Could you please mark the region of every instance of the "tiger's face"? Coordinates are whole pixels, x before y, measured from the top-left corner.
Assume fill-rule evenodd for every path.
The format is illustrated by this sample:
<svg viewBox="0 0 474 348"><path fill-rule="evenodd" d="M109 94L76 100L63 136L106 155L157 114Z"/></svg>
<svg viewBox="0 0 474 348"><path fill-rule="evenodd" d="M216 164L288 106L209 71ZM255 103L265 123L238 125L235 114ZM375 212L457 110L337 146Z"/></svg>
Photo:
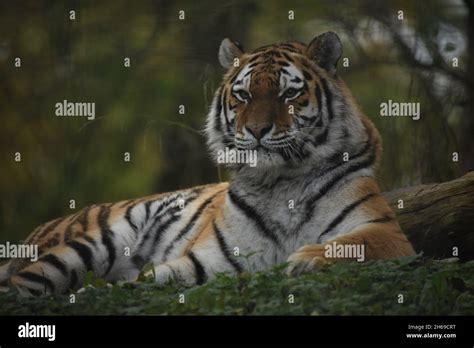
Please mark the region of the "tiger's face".
<svg viewBox="0 0 474 348"><path fill-rule="evenodd" d="M258 168L297 167L312 163L320 163L341 152L340 139L348 136L348 125L357 128L357 120L351 120L349 116L336 118L334 115L342 113L351 106L344 102L344 93L336 76L336 65L342 53L341 43L336 34L330 32L317 37L307 46L296 42L265 46L250 53L244 53L238 45L227 39L222 42L219 54L220 63L228 70L219 89L217 90L207 123L206 130L209 145L214 156L223 149L243 151L256 151ZM242 169L242 165L230 163L230 167Z"/></svg>

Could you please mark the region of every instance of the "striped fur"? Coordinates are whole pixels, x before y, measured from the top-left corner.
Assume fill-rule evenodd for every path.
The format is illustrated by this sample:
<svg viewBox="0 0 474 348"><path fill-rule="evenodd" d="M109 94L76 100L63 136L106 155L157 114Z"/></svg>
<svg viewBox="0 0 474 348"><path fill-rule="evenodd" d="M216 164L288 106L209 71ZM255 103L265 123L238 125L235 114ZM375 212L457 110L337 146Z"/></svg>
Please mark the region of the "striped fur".
<svg viewBox="0 0 474 348"><path fill-rule="evenodd" d="M414 254L413 249L401 231L391 210L380 194L375 178L375 171L381 155L381 139L372 122L361 112L344 83L331 67L333 56L338 56L326 42L317 39L308 46L295 42L265 46L251 53L243 53L240 47L225 39L221 47L220 60L224 63L233 58L239 58L239 67L230 66L216 94L207 119L206 131L212 156L225 147L243 150L257 150L259 164L254 168L244 164L228 165L235 178L229 183L215 184L115 203L92 205L72 215L54 220L39 227L28 237L26 243L39 245L40 257L34 264L24 260L12 260L0 268L0 280L26 294L63 293L80 287L87 270L112 282L120 280L134 280L146 263L154 262L156 282L163 283L173 280L189 285L202 284L219 272L240 273L246 271L259 271L288 260L292 274L310 270L330 261L323 257L324 244L333 242L366 244L367 258L380 259ZM240 255L255 254L246 262L235 256L237 250Z"/></svg>

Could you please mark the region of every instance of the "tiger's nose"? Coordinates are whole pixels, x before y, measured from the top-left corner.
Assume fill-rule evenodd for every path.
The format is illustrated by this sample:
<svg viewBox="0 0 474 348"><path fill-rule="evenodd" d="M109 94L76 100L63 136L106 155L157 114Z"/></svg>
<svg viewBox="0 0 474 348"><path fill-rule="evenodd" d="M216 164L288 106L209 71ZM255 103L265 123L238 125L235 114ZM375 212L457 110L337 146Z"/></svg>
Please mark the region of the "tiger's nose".
<svg viewBox="0 0 474 348"><path fill-rule="evenodd" d="M259 140L266 134L270 132L272 128L272 124L258 124L256 125L247 125L245 126L246 130L250 133L258 140Z"/></svg>

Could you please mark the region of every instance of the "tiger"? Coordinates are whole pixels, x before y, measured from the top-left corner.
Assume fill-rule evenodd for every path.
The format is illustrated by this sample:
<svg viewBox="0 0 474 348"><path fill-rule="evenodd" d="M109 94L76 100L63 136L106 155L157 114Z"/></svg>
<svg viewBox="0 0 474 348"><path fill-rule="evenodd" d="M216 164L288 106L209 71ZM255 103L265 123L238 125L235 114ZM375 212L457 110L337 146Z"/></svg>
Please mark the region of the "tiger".
<svg viewBox="0 0 474 348"><path fill-rule="evenodd" d="M381 136L370 119L363 113L346 85L337 73L337 65L342 55L342 42L335 32L325 32L306 44L296 41L266 45L247 54L240 44L226 37L220 45L217 59L226 71L210 105L204 130L211 156L216 160L217 153L225 148L235 151L255 151L258 161L256 166L240 163L223 164L231 175L228 181L113 203L93 204L71 215L53 220L37 227L23 243L38 246L38 259L34 262L23 259L10 260L0 268L0 281L26 295L64 293L80 289L88 272L111 283L119 281L134 282L147 264L152 266L152 275L157 284L177 283L186 286L202 285L222 273L238 276L245 272L260 272L286 262L286 271L291 277L317 271L327 264L343 261L354 261L354 255L337 258L327 256L328 246L364 245L365 260L392 259L416 254L413 247L401 229L394 213L380 192L376 177L382 151Z"/></svg>

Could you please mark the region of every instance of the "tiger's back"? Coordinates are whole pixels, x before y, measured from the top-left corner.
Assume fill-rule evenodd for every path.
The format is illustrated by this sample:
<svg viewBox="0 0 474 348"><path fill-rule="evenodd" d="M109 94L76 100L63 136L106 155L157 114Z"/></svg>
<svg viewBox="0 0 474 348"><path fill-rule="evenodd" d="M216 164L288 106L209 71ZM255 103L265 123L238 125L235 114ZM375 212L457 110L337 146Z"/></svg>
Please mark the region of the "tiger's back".
<svg viewBox="0 0 474 348"><path fill-rule="evenodd" d="M97 276L112 282L119 280L131 280L135 278L146 263L159 256L157 244L169 243L166 247L169 254L178 244L172 242L176 235L166 235L166 225L186 218L196 206L202 204L202 211L205 207L208 213L218 199L225 191L227 183L196 187L191 189L154 195L130 200L92 205L73 214L50 221L36 228L23 243L30 245L38 245L38 262L32 263L27 259L15 259L3 266L4 272L3 280L8 279L11 285L34 294L46 292L62 292L80 287L86 272L91 271ZM162 219L167 221L161 224ZM160 236L164 239L159 241Z"/></svg>

